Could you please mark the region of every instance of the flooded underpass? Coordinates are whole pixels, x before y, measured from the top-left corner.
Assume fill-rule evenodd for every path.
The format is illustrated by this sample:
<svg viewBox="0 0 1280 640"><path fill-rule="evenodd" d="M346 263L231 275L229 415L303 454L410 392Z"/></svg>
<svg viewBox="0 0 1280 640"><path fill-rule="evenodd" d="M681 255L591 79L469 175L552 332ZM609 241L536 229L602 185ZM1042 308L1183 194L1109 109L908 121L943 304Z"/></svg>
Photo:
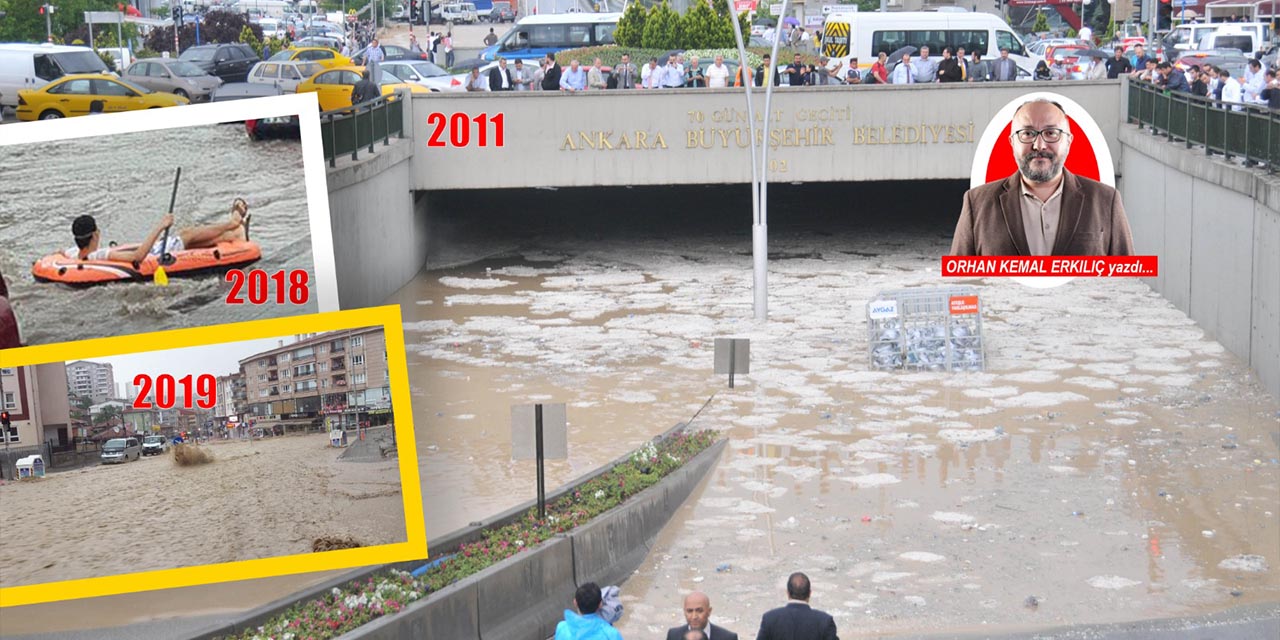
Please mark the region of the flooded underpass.
<svg viewBox="0 0 1280 640"><path fill-rule="evenodd" d="M958 284L937 275L957 217L963 182L771 186L768 324L753 321L749 199L744 188L709 187L459 192L430 195L432 262L391 299L403 312L428 539L535 498L534 464L510 461L510 406L536 401L568 404L569 458L547 463L548 486L559 486L630 451L679 422L721 430L731 443L716 469L660 536L639 571L622 586L624 638L655 637L681 622L680 599L694 588L710 594L716 623L753 638L763 612L784 602L783 581L794 570L813 578L815 606L834 615L844 637L967 631L989 633L1213 612L1241 605L1279 602L1280 407L1245 365L1139 280L1077 280L1053 289L1032 289L1007 280L970 280L982 297L987 369L957 373L876 370L869 362L866 303L882 290ZM99 602L146 602L165 614L99 606L100 625L249 608L318 579L310 574L240 585L121 596ZM749 337L752 369L731 388L712 372L714 337ZM46 611L44 626L23 623L20 633L69 627L74 603L11 610Z"/></svg>
<svg viewBox="0 0 1280 640"><path fill-rule="evenodd" d="M869 365L865 303L882 290L956 284L937 275L957 214L932 203L958 201L963 184L902 183L851 187L774 187L770 226L769 323L753 322L749 202L733 191L712 188L509 194L477 200L461 193L435 200L436 262L393 299L404 309L428 532L439 534L534 497L533 465L510 461L510 404L563 401L569 404L570 459L548 464L549 484L558 485L618 456L699 411L694 425L722 430L732 443L712 478L668 526L638 573L622 587L627 614L618 625L624 636L653 636L678 623L681 595L697 588L711 594L715 621L750 636L764 611L784 601L783 581L791 571L806 571L814 581L814 602L856 635L964 631L983 633L1203 613L1243 604L1280 601L1280 583L1271 567L1280 557L1280 465L1277 461L1278 406L1245 365L1139 280L1076 280L1054 289L1034 289L1000 279L965 281L981 291L987 370L962 373L879 371ZM712 375L714 337L751 338L751 372L729 390L725 377ZM536 205L559 195L567 201L560 219Z"/></svg>

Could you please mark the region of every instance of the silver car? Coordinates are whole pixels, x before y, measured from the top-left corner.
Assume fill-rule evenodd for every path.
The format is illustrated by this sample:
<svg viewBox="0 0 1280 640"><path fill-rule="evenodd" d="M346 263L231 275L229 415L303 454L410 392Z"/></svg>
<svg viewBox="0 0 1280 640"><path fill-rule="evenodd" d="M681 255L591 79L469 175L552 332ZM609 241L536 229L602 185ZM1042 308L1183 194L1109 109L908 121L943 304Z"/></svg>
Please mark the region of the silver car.
<svg viewBox="0 0 1280 640"><path fill-rule="evenodd" d="M139 459L143 450L137 438L130 437L128 438L114 438L109 440L103 445L100 457L103 464L122 462Z"/></svg>
<svg viewBox="0 0 1280 640"><path fill-rule="evenodd" d="M249 73L247 79L249 83L272 85L288 92L296 91L297 85L326 69L319 62L304 61L265 61L257 63Z"/></svg>
<svg viewBox="0 0 1280 640"><path fill-rule="evenodd" d="M223 83L220 78L208 74L198 66L190 62L175 59L153 58L135 62L125 71L124 78L154 91L174 94L187 98L192 102L208 101L210 94Z"/></svg>

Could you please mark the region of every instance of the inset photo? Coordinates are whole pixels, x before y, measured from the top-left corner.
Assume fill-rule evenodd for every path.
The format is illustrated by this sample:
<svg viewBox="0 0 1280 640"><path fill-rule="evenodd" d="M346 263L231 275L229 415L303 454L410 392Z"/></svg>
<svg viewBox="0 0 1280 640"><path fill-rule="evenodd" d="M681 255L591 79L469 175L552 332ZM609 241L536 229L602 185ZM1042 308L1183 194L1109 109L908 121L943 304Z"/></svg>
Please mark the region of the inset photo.
<svg viewBox="0 0 1280 640"><path fill-rule="evenodd" d="M203 345L16 366L5 363L0 371L0 392L4 400L0 456L0 520L43 532L37 536L8 535L0 550L0 593L25 586L40 589L73 581L294 556L299 570L312 570L307 554L348 549L374 551L380 561L388 551L408 546L407 513L420 512L415 471L410 504L402 488L401 444L413 440L407 416L392 400L396 372L404 385L403 348L390 349L387 332L393 330L392 342L400 342L398 325L383 323L315 331L299 318L300 332ZM119 592L118 588L98 584L91 595ZM63 589L52 587L42 599L60 599ZM240 325L202 330L229 335ZM68 546L47 544L51 538L64 541Z"/></svg>
<svg viewBox="0 0 1280 640"><path fill-rule="evenodd" d="M8 323L16 325L18 337L6 339L6 346L46 344L336 310L336 285L332 283L332 247L319 139L313 97L287 96L152 112L138 112L5 126L0 151L5 177L0 186L0 273L7 285Z"/></svg>

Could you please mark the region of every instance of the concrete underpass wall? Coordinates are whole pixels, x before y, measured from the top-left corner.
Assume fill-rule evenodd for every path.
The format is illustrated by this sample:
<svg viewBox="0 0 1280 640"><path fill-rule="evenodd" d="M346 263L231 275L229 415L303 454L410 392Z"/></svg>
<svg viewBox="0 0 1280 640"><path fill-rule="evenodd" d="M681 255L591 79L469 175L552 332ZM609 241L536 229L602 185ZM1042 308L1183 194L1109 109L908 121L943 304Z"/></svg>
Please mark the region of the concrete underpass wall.
<svg viewBox="0 0 1280 640"><path fill-rule="evenodd" d="M420 190L747 183L751 180L750 139L743 92L730 89L681 89L647 91L543 92L416 95L414 112L503 117L503 146L497 147L495 124L487 123L482 147L479 128L473 121L465 132L421 116L414 121L414 136L420 152L415 164L413 187ZM769 166L760 168L775 182L848 182L927 179L968 179L977 143L988 123L1001 107L1029 92L1056 92L1080 104L1095 120L1115 155L1122 102L1119 81L1072 82L1056 83L994 83L783 88L772 94ZM757 116L762 118L764 95L752 92Z"/></svg>
<svg viewBox="0 0 1280 640"><path fill-rule="evenodd" d="M1160 276L1148 281L1153 288L1197 322L1210 335L1251 366L1271 395L1280 398L1280 178L1266 176L1260 171L1206 157L1202 149L1191 150L1126 124L1120 132L1124 178L1119 185L1135 238L1137 253L1159 256Z"/></svg>
<svg viewBox="0 0 1280 640"><path fill-rule="evenodd" d="M427 207L425 198L416 199L410 188L413 162L414 139L407 137L402 140L393 140L390 146L376 145L374 155L363 149L357 162L345 159L327 173L340 307L346 309L373 306L382 303L420 270L427 257Z"/></svg>

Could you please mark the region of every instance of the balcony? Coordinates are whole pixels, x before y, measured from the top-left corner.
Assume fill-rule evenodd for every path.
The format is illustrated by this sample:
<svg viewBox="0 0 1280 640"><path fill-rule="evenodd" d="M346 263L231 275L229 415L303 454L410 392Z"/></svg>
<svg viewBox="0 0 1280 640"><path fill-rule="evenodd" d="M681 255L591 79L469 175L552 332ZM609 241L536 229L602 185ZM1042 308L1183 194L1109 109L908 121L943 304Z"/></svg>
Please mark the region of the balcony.
<svg viewBox="0 0 1280 640"><path fill-rule="evenodd" d="M345 369L345 362L341 359L335 359L331 361L331 370L336 371Z"/></svg>
<svg viewBox="0 0 1280 640"><path fill-rule="evenodd" d="M331 343L330 348L331 352L335 353L339 353L345 351L345 346L340 343Z"/></svg>

